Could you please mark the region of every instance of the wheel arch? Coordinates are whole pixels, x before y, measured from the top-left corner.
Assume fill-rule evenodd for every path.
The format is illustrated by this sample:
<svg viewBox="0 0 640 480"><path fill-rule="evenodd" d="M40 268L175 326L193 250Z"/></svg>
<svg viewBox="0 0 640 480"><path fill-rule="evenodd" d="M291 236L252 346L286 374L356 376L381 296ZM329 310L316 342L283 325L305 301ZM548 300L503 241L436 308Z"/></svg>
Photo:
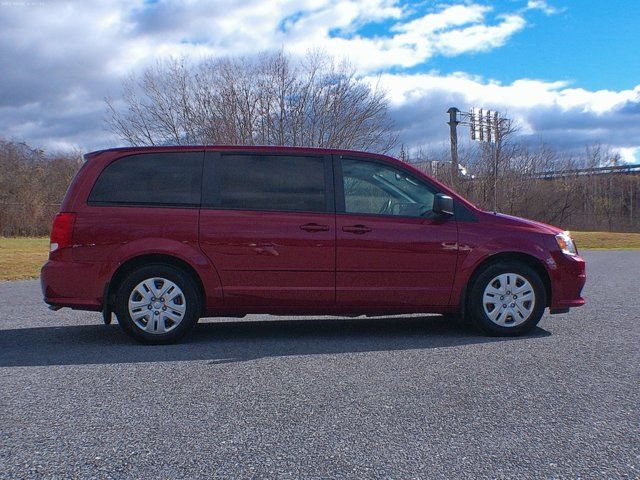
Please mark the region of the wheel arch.
<svg viewBox="0 0 640 480"><path fill-rule="evenodd" d="M154 263L168 265L180 269L191 277L194 281L198 290L202 312L203 313L205 309L206 299L206 293L202 279L194 267L184 260L170 254L156 253L146 253L130 258L123 263L115 270L105 288L105 292L103 306L103 313L110 313L113 309L117 288L128 274L137 268Z"/></svg>
<svg viewBox="0 0 640 480"><path fill-rule="evenodd" d="M542 281L545 288L546 298L546 307L551 305L552 292L551 279L548 271L543 262L538 258L532 255L521 252L512 251L510 252L502 252L494 254L482 260L473 270L463 289L460 301L460 307L465 311L469 288L484 269L493 264L503 262L517 262L522 263L528 266L538 273Z"/></svg>

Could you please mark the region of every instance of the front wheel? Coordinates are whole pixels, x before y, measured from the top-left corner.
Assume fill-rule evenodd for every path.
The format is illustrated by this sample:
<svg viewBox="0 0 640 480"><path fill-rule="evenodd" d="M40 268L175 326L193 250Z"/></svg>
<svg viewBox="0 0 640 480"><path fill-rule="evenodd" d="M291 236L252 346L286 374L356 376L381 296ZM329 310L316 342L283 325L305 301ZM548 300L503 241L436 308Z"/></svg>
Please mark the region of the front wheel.
<svg viewBox="0 0 640 480"><path fill-rule="evenodd" d="M132 271L121 283L116 294L116 310L118 321L125 332L140 342L154 344L172 343L180 339L192 329L199 319L200 307L200 300L197 287L191 276L173 266L161 264L151 264Z"/></svg>
<svg viewBox="0 0 640 480"><path fill-rule="evenodd" d="M546 293L544 285L538 273L527 265L515 262L505 262L491 265L484 269L478 276L471 287L468 307L471 319L480 330L491 335L512 336L524 334L535 328L542 316L546 307Z"/></svg>

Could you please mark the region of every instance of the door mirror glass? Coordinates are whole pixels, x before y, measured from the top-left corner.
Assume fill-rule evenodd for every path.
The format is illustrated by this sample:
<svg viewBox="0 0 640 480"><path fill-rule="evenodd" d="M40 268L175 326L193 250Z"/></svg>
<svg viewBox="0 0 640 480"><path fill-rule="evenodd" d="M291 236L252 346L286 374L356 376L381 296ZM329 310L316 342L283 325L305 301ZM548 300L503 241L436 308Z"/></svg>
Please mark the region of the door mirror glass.
<svg viewBox="0 0 640 480"><path fill-rule="evenodd" d="M454 216L454 206L453 199L449 196L439 193L435 195L433 206L433 212L439 215L444 216Z"/></svg>

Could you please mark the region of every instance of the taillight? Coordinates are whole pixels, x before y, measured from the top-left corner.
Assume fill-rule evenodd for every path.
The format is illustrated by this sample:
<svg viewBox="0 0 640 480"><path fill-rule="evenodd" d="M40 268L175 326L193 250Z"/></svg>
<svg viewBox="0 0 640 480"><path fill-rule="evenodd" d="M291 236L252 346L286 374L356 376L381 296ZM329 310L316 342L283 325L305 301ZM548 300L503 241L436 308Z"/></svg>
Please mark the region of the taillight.
<svg viewBox="0 0 640 480"><path fill-rule="evenodd" d="M74 213L58 213L54 219L50 237L50 252L52 252L72 245L72 238L73 230L76 214Z"/></svg>

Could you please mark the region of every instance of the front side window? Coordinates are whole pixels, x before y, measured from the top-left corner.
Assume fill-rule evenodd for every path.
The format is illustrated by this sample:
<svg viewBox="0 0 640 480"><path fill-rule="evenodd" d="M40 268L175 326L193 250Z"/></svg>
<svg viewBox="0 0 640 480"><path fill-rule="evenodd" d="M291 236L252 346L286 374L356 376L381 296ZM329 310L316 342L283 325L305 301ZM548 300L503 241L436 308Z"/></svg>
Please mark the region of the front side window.
<svg viewBox="0 0 640 480"><path fill-rule="evenodd" d="M431 216L435 192L402 170L382 163L344 158L342 162L344 194L345 198L345 213L352 213L418 217L426 217Z"/></svg>
<svg viewBox="0 0 640 480"><path fill-rule="evenodd" d="M281 155L235 154L224 154L220 156L219 165L215 167L216 182L219 187L217 206L221 208L255 210L315 212L326 212L324 159L320 157Z"/></svg>
<svg viewBox="0 0 640 480"><path fill-rule="evenodd" d="M121 158L108 165L99 176L89 196L88 203L93 204L163 205L176 206L197 206L200 202L203 152L169 152L133 155Z"/></svg>

